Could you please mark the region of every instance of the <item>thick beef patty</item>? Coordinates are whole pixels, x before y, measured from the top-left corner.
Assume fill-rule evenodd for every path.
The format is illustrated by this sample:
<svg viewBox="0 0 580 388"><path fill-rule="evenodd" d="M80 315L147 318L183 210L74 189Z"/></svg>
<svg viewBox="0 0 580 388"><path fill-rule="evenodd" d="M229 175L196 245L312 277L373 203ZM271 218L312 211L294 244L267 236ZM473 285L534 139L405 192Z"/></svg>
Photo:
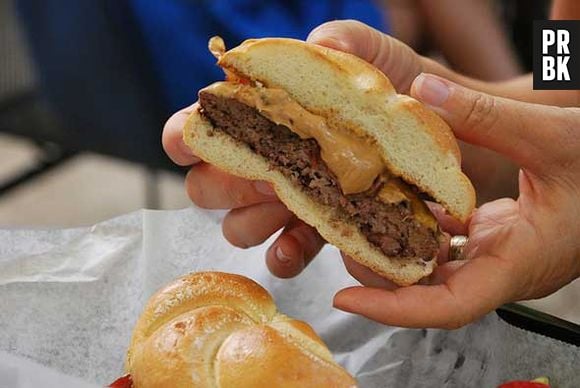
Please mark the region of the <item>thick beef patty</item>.
<svg viewBox="0 0 580 388"><path fill-rule="evenodd" d="M426 261L432 260L438 250L438 242L435 232L415 220L411 211L409 202L405 201L395 204L384 203L376 198L376 194L382 186L384 178L378 178L372 188L365 192L346 196L342 192L337 180L321 158L319 146L314 139L302 139L286 127L272 122L263 116L255 109L239 102L234 99L219 97L206 92L200 92L201 113L212 123L215 128L248 145L253 151L269 160L272 167L280 171L315 200L338 209L346 221L355 223L370 242L383 251L385 255L393 257L419 257Z"/></svg>

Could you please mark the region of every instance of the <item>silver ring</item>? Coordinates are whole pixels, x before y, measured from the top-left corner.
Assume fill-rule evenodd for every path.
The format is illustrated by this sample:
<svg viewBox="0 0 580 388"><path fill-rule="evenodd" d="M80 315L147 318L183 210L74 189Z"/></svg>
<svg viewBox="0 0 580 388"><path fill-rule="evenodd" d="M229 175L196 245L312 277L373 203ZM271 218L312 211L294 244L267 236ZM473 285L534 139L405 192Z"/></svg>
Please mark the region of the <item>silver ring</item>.
<svg viewBox="0 0 580 388"><path fill-rule="evenodd" d="M461 235L457 235L452 237L450 241L449 256L449 261L465 260L464 252L464 248L468 242L468 237Z"/></svg>

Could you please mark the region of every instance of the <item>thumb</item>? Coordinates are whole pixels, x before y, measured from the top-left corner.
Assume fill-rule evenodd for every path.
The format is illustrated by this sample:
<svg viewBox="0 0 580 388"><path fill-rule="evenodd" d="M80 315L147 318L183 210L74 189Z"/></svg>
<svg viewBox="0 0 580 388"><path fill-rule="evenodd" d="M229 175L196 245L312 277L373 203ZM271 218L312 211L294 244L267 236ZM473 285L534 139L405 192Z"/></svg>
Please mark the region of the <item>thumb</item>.
<svg viewBox="0 0 580 388"><path fill-rule="evenodd" d="M386 74L398 91L407 92L414 78L421 72L423 63L420 56L404 43L360 22L353 20L342 20L327 22L315 28L309 35L307 39L308 42L350 53L368 62Z"/></svg>
<svg viewBox="0 0 580 388"><path fill-rule="evenodd" d="M526 103L493 96L469 89L435 75L422 73L416 78L411 87L411 95L429 106L448 123L458 138L469 143L485 147L503 154L521 166L530 168L538 172L548 167L545 161L555 153L554 147L562 141L558 139L557 123L561 118L560 108Z"/></svg>

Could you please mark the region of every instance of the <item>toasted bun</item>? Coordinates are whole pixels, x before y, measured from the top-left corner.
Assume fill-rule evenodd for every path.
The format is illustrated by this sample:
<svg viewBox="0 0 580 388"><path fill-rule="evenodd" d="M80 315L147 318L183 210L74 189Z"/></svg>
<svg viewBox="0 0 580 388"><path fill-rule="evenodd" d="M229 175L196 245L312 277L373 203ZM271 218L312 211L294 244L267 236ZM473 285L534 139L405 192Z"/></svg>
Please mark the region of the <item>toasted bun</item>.
<svg viewBox="0 0 580 388"><path fill-rule="evenodd" d="M149 301L135 327L127 359L126 370L131 374L135 388L157 387L352 387L356 384L354 379L332 359L330 352L310 326L279 313L269 293L255 282L242 276L216 272L206 272L188 275L176 280L155 294Z"/></svg>
<svg viewBox="0 0 580 388"><path fill-rule="evenodd" d="M184 140L194 153L205 161L215 165L232 174L250 179L267 181L271 183L281 201L299 218L316 229L326 241L342 250L359 262L400 285L410 285L431 273L435 265L435 259L427 263L420 258L389 258L369 242L354 223L346 223L333 207L327 206L313 200L298 187L277 170L271 169L267 160L221 131L214 131L211 124L195 110L190 116L184 129Z"/></svg>
<svg viewBox="0 0 580 388"><path fill-rule="evenodd" d="M464 222L475 206L475 192L469 180L461 171L458 145L448 125L433 112L412 98L397 94L388 78L381 72L366 62L350 54L296 40L279 38L248 40L220 56L218 64L228 71L254 81L258 81L266 86L283 89L302 106L311 112L324 117L330 127L348 129L360 135L374 139L390 171L429 194L447 209L449 213Z"/></svg>

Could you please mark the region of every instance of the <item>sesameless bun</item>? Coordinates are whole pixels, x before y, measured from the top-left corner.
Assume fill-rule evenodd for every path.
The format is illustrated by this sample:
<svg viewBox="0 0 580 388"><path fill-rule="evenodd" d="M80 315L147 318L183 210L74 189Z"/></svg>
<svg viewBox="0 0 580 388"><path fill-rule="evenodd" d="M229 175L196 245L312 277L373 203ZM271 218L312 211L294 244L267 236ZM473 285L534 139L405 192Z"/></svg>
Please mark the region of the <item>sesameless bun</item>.
<svg viewBox="0 0 580 388"><path fill-rule="evenodd" d="M309 325L279 313L270 294L255 282L242 276L217 272L202 272L188 275L178 279L156 293L149 301L135 327L126 363L126 370L131 376L134 388L163 387L220 387L225 388L270 387L355 387L356 381L332 359L331 353Z"/></svg>

